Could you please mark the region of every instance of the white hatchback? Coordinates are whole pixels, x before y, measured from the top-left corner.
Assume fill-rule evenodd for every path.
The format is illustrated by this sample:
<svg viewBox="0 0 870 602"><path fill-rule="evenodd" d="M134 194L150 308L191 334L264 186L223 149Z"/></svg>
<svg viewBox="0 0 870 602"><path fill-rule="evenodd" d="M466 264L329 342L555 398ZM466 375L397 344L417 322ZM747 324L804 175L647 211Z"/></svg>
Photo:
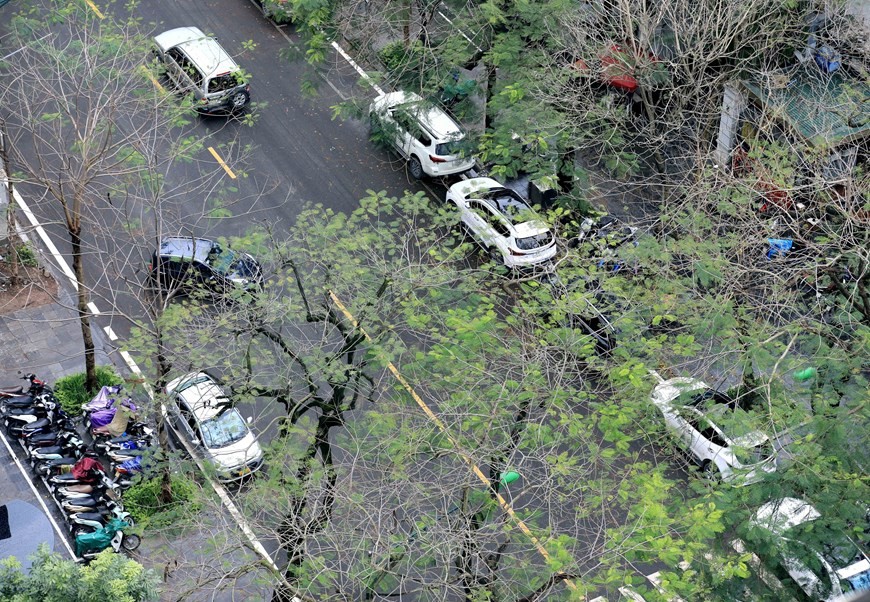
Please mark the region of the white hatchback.
<svg viewBox="0 0 870 602"><path fill-rule="evenodd" d="M415 93L400 91L379 96L369 107L370 122L373 136L378 140L388 144L407 160L410 174L417 180L424 176L437 177L462 173L472 168L475 162L473 157L465 155L467 137L459 125L442 109L425 101Z"/></svg>
<svg viewBox="0 0 870 602"><path fill-rule="evenodd" d="M550 229L519 194L490 178L475 178L451 185L445 198L458 207L462 222L489 253L492 260L512 268L538 265L552 259L557 253L554 235Z"/></svg>
<svg viewBox="0 0 870 602"><path fill-rule="evenodd" d="M200 372L188 374L173 380L167 384L165 392L169 395L167 412L169 421L206 459L215 465L218 478L223 481L235 481L260 469L263 464L263 452L255 437L238 411L231 403L220 386L209 375Z"/></svg>
<svg viewBox="0 0 870 602"><path fill-rule="evenodd" d="M751 428L749 414L737 407L735 400L711 388L700 380L681 377L662 381L652 391L651 400L662 413L668 426L701 467L705 475L711 479L719 478L737 485L746 485L760 480L764 474L776 471L776 462L772 444L765 434Z"/></svg>

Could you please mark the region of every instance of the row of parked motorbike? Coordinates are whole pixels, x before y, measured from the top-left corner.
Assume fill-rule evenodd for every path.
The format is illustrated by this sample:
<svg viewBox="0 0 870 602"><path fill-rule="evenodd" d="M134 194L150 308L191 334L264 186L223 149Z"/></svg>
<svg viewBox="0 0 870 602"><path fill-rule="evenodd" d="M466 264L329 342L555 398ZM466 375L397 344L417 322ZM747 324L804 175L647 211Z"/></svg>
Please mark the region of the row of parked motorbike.
<svg viewBox="0 0 870 602"><path fill-rule="evenodd" d="M83 405L81 419L84 429L77 428L76 420L63 411L49 386L32 373L21 377L29 381L29 387L0 389L0 411L8 437L19 442L34 473L42 478L63 513L76 544L76 554L85 562L105 548L135 550L140 542L140 536L123 531L133 526L133 520L121 503L122 492L132 484L132 478L143 470L143 463L156 443L153 430L143 423L136 420L136 406L129 397L123 397L121 386L103 387L94 399ZM109 459L110 471L106 471L100 456Z"/></svg>

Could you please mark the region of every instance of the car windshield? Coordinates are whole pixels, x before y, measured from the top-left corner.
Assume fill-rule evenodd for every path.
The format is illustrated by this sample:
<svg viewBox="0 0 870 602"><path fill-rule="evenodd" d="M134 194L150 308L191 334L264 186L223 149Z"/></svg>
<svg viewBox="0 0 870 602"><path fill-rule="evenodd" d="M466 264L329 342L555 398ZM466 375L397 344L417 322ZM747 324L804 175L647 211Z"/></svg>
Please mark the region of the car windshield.
<svg viewBox="0 0 870 602"><path fill-rule="evenodd" d="M242 418L236 409L231 408L214 417L201 423L201 427L204 443L208 448L221 448L240 440L246 436L248 432L247 426Z"/></svg>
<svg viewBox="0 0 870 602"><path fill-rule="evenodd" d="M480 196L489 201L493 205L512 223L521 223L537 217L531 207L514 191L506 188L495 188L487 191Z"/></svg>
<svg viewBox="0 0 870 602"><path fill-rule="evenodd" d="M521 250L529 251L548 246L552 240L552 234L548 231L533 236L516 239L516 245Z"/></svg>
<svg viewBox="0 0 870 602"><path fill-rule="evenodd" d="M222 249L218 247L216 252L209 253L207 260L207 264L213 269L231 279L249 279L255 276L256 268L252 262L248 261L245 255L236 252L230 249Z"/></svg>
<svg viewBox="0 0 870 602"><path fill-rule="evenodd" d="M176 391L179 393L187 389L192 386L206 382L211 382L211 378L207 374L200 373L188 380L186 380L181 383L176 387Z"/></svg>

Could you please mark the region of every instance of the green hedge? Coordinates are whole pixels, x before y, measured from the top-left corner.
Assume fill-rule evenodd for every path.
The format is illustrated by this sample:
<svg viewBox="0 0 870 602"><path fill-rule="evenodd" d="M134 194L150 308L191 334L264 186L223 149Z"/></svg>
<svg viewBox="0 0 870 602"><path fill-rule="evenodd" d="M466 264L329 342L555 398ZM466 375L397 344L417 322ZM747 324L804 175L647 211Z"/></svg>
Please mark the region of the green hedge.
<svg viewBox="0 0 870 602"><path fill-rule="evenodd" d="M120 384L124 382L120 375L110 366L97 366L96 370L97 384L97 391L85 391L86 374L83 372L70 375L59 379L54 386L54 393L64 411L73 416L79 416L82 412L82 405L92 400L101 387Z"/></svg>
<svg viewBox="0 0 870 602"><path fill-rule="evenodd" d="M159 497L161 486L161 477L157 476L149 480L141 481L130 487L124 494L123 500L125 509L130 512L136 522L137 527L149 526L153 527L178 525L184 522L184 518L198 513L201 509L201 504L197 499L198 485L189 477L182 474L172 474L170 478L174 500L169 504L160 504Z"/></svg>

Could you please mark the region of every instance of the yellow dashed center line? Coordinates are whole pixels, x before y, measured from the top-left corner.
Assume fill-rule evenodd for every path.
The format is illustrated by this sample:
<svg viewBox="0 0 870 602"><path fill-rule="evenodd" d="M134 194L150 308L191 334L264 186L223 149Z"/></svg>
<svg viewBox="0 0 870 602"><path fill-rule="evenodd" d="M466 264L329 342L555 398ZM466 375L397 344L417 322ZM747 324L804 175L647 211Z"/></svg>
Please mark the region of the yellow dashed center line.
<svg viewBox="0 0 870 602"><path fill-rule="evenodd" d="M213 147L208 147L208 150L219 164L225 171L230 178L236 179L236 176L226 163L224 161Z"/></svg>
<svg viewBox="0 0 870 602"><path fill-rule="evenodd" d="M103 19L105 18L103 14L91 0L85 0L86 3L92 10L98 18Z"/></svg>
<svg viewBox="0 0 870 602"><path fill-rule="evenodd" d="M142 71L148 79L152 82L156 89L162 92L166 90L164 88L154 76L148 68L143 65L141 68Z"/></svg>
<svg viewBox="0 0 870 602"><path fill-rule="evenodd" d="M387 367L404 389L408 392L430 421L436 425L441 432L448 440L463 460L486 488L491 490L489 480L478 466L464 453L460 450L459 443L448 431L446 426L434 412L416 392L398 370L392 362L388 362ZM518 517L510 504L500 493L494 492L499 505L514 521L522 532L529 538L539 553L546 561L550 561L550 555L537 538L522 519ZM370 342L374 342L366 331L361 328L353 316L333 291L329 291L330 297L344 315L363 335ZM565 583L570 589L575 590L576 586L571 579L566 578Z"/></svg>

